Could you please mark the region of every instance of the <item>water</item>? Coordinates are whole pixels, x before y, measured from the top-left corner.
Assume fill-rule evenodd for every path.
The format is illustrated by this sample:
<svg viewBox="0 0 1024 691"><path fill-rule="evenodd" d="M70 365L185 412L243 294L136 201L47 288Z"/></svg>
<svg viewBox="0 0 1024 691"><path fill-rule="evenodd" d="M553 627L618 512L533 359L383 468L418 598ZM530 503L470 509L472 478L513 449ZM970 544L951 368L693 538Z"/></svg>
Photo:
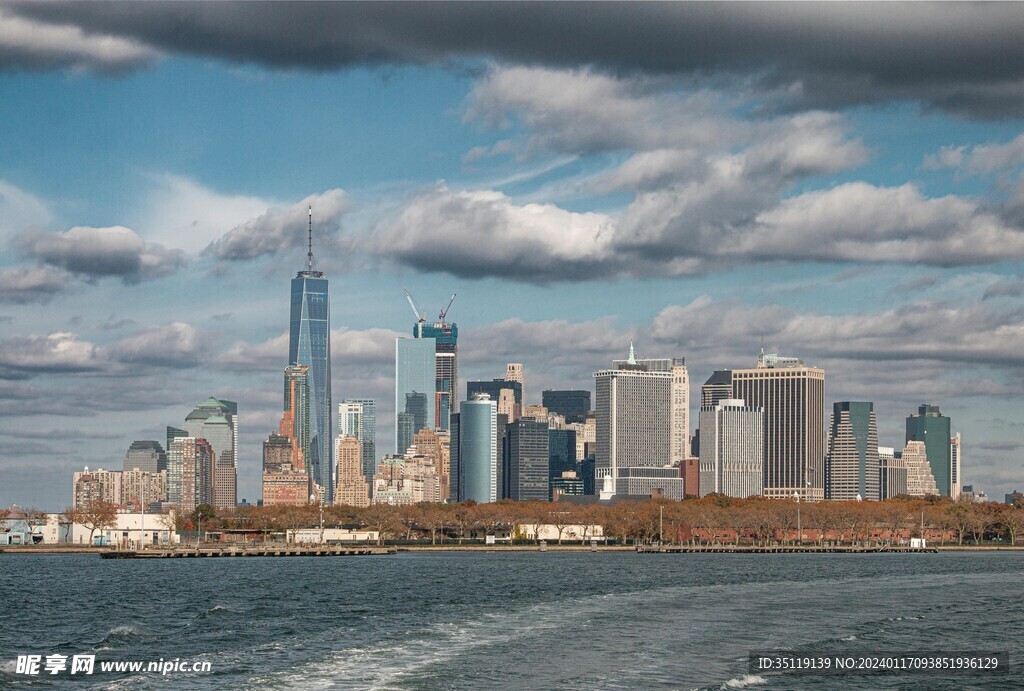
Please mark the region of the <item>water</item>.
<svg viewBox="0 0 1024 691"><path fill-rule="evenodd" d="M513 553L428 553L366 558L260 558L213 560L102 560L94 555L0 556L0 689L30 687L117 688L174 688L390 689L855 688L1024 688L1024 603L1022 597L1024 553L864 555L771 555L519 552ZM804 652L844 652L869 649L881 652L949 651L966 648L1009 651L1014 666L1010 677L868 676L817 677L748 675L747 656L751 650L786 648ZM15 674L15 657L22 654L95 653L98 660L168 660L210 661L209 673L99 673L89 676L30 677Z"/></svg>

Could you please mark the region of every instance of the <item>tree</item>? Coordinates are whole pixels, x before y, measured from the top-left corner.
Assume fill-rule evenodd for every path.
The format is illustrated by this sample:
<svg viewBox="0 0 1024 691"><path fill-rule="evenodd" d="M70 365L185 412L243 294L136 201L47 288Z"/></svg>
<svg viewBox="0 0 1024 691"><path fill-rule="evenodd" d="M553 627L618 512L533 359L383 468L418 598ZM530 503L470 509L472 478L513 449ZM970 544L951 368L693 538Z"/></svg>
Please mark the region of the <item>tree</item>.
<svg viewBox="0 0 1024 691"><path fill-rule="evenodd" d="M1020 533L1024 532L1024 509L1017 505L1005 505L1002 509L1001 524L1006 532L1011 546L1015 545L1017 537Z"/></svg>
<svg viewBox="0 0 1024 691"><path fill-rule="evenodd" d="M388 535L393 535L398 527L394 512L394 508L385 504L374 504L363 510L361 517L363 525L377 532L378 536L377 544L380 545L385 541Z"/></svg>
<svg viewBox="0 0 1024 691"><path fill-rule="evenodd" d="M448 505L432 503L421 505L421 519L425 527L431 531L431 545L436 544L438 534L440 534L442 545L444 540L444 529L448 523L450 510Z"/></svg>
<svg viewBox="0 0 1024 691"><path fill-rule="evenodd" d="M97 500L72 511L73 522L78 523L90 530L89 541L91 546L96 531L116 527L118 504Z"/></svg>
<svg viewBox="0 0 1024 691"><path fill-rule="evenodd" d="M962 545L965 534L969 531L972 522L973 506L970 502L963 501L959 501L948 506L946 510L954 530L957 532L958 540L958 545Z"/></svg>

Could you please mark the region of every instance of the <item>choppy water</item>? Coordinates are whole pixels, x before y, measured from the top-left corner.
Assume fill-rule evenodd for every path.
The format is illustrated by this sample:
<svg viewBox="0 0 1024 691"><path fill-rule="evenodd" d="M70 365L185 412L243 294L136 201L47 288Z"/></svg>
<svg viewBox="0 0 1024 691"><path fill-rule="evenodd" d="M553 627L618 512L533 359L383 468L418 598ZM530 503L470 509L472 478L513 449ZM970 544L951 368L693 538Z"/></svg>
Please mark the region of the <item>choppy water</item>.
<svg viewBox="0 0 1024 691"><path fill-rule="evenodd" d="M630 553L405 553L390 557L138 561L102 560L93 555L0 556L0 688L71 686L78 688L179 688L610 689L633 688L1024 688L1024 553L885 555L641 555ZM1014 668L1010 677L874 676L811 677L748 675L747 656L751 650L786 648L804 652L875 650L883 653L965 649L1009 650ZM208 659L212 673L161 676L152 673L30 677L15 675L15 657L22 654L95 653L98 660Z"/></svg>

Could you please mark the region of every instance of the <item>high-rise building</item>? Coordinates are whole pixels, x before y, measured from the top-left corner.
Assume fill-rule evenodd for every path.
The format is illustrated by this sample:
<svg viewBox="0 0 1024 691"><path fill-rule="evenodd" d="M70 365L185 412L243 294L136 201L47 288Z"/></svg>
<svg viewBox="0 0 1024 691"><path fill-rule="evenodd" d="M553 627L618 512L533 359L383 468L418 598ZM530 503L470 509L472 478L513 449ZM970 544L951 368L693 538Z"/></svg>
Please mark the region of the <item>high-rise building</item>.
<svg viewBox="0 0 1024 691"><path fill-rule="evenodd" d="M685 459L680 469L680 473L684 480L684 489L686 497L700 497L700 462L698 457L692 457Z"/></svg>
<svg viewBox="0 0 1024 691"><path fill-rule="evenodd" d="M352 436L359 440L362 454L361 467L367 483L371 483L376 470L376 447L375 443L376 421L376 402L372 399L346 399L339 404L339 434Z"/></svg>
<svg viewBox="0 0 1024 691"><path fill-rule="evenodd" d="M263 472L281 472L292 469L293 446L291 437L271 433L267 440L263 442Z"/></svg>
<svg viewBox="0 0 1024 691"><path fill-rule="evenodd" d="M961 435L959 432L950 439L950 456L951 482L950 486L951 490L950 495L954 500L959 500L961 492L961 453L962 449L961 440Z"/></svg>
<svg viewBox="0 0 1024 691"><path fill-rule="evenodd" d="M309 366L308 381L310 406L309 421L309 449L304 462L315 483L324 489L326 502L330 503L334 487L332 453L333 437L332 430L333 413L331 385L330 326L329 283L322 272L314 270L312 248L312 212L310 208L309 217L309 245L306 269L298 272L291 282L289 346L289 364Z"/></svg>
<svg viewBox="0 0 1024 691"><path fill-rule="evenodd" d="M505 474L508 479L508 493L507 498L518 501L535 500L548 501L550 491L549 444L549 432L547 422L524 417L516 421L508 424L506 428L505 461Z"/></svg>
<svg viewBox="0 0 1024 691"><path fill-rule="evenodd" d="M214 495L211 504L218 508L234 508L237 502L237 465L236 460L237 438L237 403L211 397L197 405L186 417L183 427L191 436L208 441L214 455Z"/></svg>
<svg viewBox="0 0 1024 691"><path fill-rule="evenodd" d="M425 502L440 503L440 484L431 459L421 455L383 457L373 481L372 504L407 505Z"/></svg>
<svg viewBox="0 0 1024 691"><path fill-rule="evenodd" d="M157 473L166 470L167 460L165 451L158 441L147 440L133 441L126 453L123 466L124 470L138 469L150 473Z"/></svg>
<svg viewBox="0 0 1024 691"><path fill-rule="evenodd" d="M587 415L591 408L591 392L587 390L544 390L542 394L542 403L550 411L563 416L567 424L577 423L581 424L586 422Z"/></svg>
<svg viewBox="0 0 1024 691"><path fill-rule="evenodd" d="M926 452L926 442L912 440L907 442L902 454L902 460L906 468L907 476L906 495L920 497L939 494L938 487L931 469L931 465Z"/></svg>
<svg viewBox="0 0 1024 691"><path fill-rule="evenodd" d="M837 501L847 501L859 499L876 501L880 498L878 483L879 474L877 425L872 402L835 402L829 426L828 451L826 458L826 499Z"/></svg>
<svg viewBox="0 0 1024 691"><path fill-rule="evenodd" d="M337 459L336 484L334 495L334 503L338 505L354 506L359 507L368 506L370 502L369 491L369 485L363 473L363 462L361 445L358 439L354 436L339 434L336 440L335 449L335 458Z"/></svg>
<svg viewBox="0 0 1024 691"><path fill-rule="evenodd" d="M553 478L561 477L563 473L570 471L576 472L577 450L576 431L572 429L561 429L548 427L548 452L550 475Z"/></svg>
<svg viewBox="0 0 1024 691"><path fill-rule="evenodd" d="M99 469L91 471L87 467L82 471L73 473L73 487L72 504L73 508L86 508L99 501L123 507L131 507L139 511L144 504L147 510L157 510L155 506L167 501L167 471L151 472L134 467L123 471L110 471Z"/></svg>
<svg viewBox="0 0 1024 691"><path fill-rule="evenodd" d="M724 399L733 399L732 374L732 370L716 370L706 381L701 390L701 409L706 408L713 408Z"/></svg>
<svg viewBox="0 0 1024 691"><path fill-rule="evenodd" d="M952 478L953 474L951 452L951 425L950 418L941 414L939 406L924 404L919 407L918 413L906 417L906 441L917 441L924 442L926 455L940 496L952 496Z"/></svg>
<svg viewBox="0 0 1024 691"><path fill-rule="evenodd" d="M480 393L461 405L451 431L451 448L452 482L458 492L457 501L473 500L479 503L493 502L499 500L502 485L501 460L499 453L497 403L486 394Z"/></svg>
<svg viewBox="0 0 1024 691"><path fill-rule="evenodd" d="M497 403L498 414L507 416L509 422L514 422L522 415L523 407L523 392L522 383L505 379L495 379L488 381L467 381L467 400L471 400L477 394L482 393L486 394Z"/></svg>
<svg viewBox="0 0 1024 691"><path fill-rule="evenodd" d="M413 442L410 448L413 456L422 456L429 459L435 466L436 475L440 484L440 501L447 501L450 495L450 454L449 441L450 435L448 430L437 431L427 428L419 431L413 438Z"/></svg>
<svg viewBox="0 0 1024 691"><path fill-rule="evenodd" d="M73 473L73 489L72 504L73 508L86 508L94 505L99 502L119 504L121 497L121 472L107 471L101 468L92 471L86 466L83 471L77 471Z"/></svg>
<svg viewBox="0 0 1024 691"><path fill-rule="evenodd" d="M902 459L902 452L896 450L892 447L878 447L879 467L879 496L882 501L907 493L907 468Z"/></svg>
<svg viewBox="0 0 1024 691"><path fill-rule="evenodd" d="M716 405L700 408L700 476L698 482L700 497L715 493L742 498L761 494L763 489L764 419L764 408L747 406L744 400L722 399Z"/></svg>
<svg viewBox="0 0 1024 691"><path fill-rule="evenodd" d="M395 401L396 421L396 455L402 456L411 444L413 436L420 430L426 427L436 430L436 364L435 339L427 337L413 339L401 338L396 339L396 397ZM411 417L400 418L404 414Z"/></svg>
<svg viewBox="0 0 1024 691"><path fill-rule="evenodd" d="M506 366L506 373L504 379L511 382L517 382L520 386L522 391L525 393L525 385L523 364L519 363L508 363Z"/></svg>
<svg viewBox="0 0 1024 691"><path fill-rule="evenodd" d="M612 361L615 368L639 367L651 372L667 372L671 374L670 400L670 454L672 463L677 464L690 455L689 416L689 380L684 358L636 358L631 343L629 359Z"/></svg>
<svg viewBox="0 0 1024 691"><path fill-rule="evenodd" d="M213 503L215 484L214 469L215 455L211 445L207 440L194 437L179 437L174 439L168 452L167 489L168 503L177 505L183 513L190 514L200 505Z"/></svg>
<svg viewBox="0 0 1024 691"><path fill-rule="evenodd" d="M809 501L824 500L824 458L825 454L824 423L824 371L804 364L801 360L761 352L755 368L732 370L733 398L745 400L748 406L765 409L764 448L764 495L770 498L792 498L795 493Z"/></svg>
<svg viewBox="0 0 1024 691"><path fill-rule="evenodd" d="M672 360L637 360L631 345L629 358L624 361L614 361L614 368L595 372L596 408L596 479L599 486L605 477L618 478L622 468L648 467L660 468L672 465L673 435L673 383Z"/></svg>
<svg viewBox="0 0 1024 691"><path fill-rule="evenodd" d="M171 444L175 438L190 436L186 430L170 426L166 426L166 441L165 450L169 451Z"/></svg>
<svg viewBox="0 0 1024 691"><path fill-rule="evenodd" d="M439 314L439 322L427 322L423 314L413 328L413 336L417 339L432 339L433 343L435 365L434 372L434 387L430 390L433 394L429 410L433 411L433 416L428 426L433 429L448 430L450 415L458 411L457 399L458 383L458 324L445 322L445 317L452 303L450 301L448 307Z"/></svg>
<svg viewBox="0 0 1024 691"><path fill-rule="evenodd" d="M309 378L310 367L306 365L288 365L284 371L284 385L283 414L280 424L280 434L287 436L292 440L293 448L292 469L304 469L313 478L307 464L310 453L310 430L312 405Z"/></svg>

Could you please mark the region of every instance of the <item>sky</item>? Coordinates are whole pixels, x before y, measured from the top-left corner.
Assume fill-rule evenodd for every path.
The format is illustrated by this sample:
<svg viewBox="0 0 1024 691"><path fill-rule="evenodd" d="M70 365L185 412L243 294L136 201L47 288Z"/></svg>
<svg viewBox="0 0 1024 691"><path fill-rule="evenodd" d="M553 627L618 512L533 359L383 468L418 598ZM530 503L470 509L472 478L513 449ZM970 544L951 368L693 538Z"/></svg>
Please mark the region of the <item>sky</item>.
<svg viewBox="0 0 1024 691"><path fill-rule="evenodd" d="M995 498L1024 486L1024 10L1020 4L696 3L85 3L1 1L0 20L0 503L60 510L71 503L71 473L84 467L118 469L132 440L157 439L209 395L239 401L239 499L260 495L261 443L279 421L286 359L289 281L304 264L308 205L313 207L315 264L331 281L333 397L378 400L378 453L393 452L394 338L411 332L414 320L403 287L433 316L457 293L448 318L460 326L460 382L502 376L507 362L524 363L527 403L549 388L593 388L593 374L635 346L640 357L686 357L694 402L712 370L753 366L761 346L826 369L826 401L874 401L881 445L903 447L905 418L923 403L939 405L963 438L963 480Z"/></svg>

